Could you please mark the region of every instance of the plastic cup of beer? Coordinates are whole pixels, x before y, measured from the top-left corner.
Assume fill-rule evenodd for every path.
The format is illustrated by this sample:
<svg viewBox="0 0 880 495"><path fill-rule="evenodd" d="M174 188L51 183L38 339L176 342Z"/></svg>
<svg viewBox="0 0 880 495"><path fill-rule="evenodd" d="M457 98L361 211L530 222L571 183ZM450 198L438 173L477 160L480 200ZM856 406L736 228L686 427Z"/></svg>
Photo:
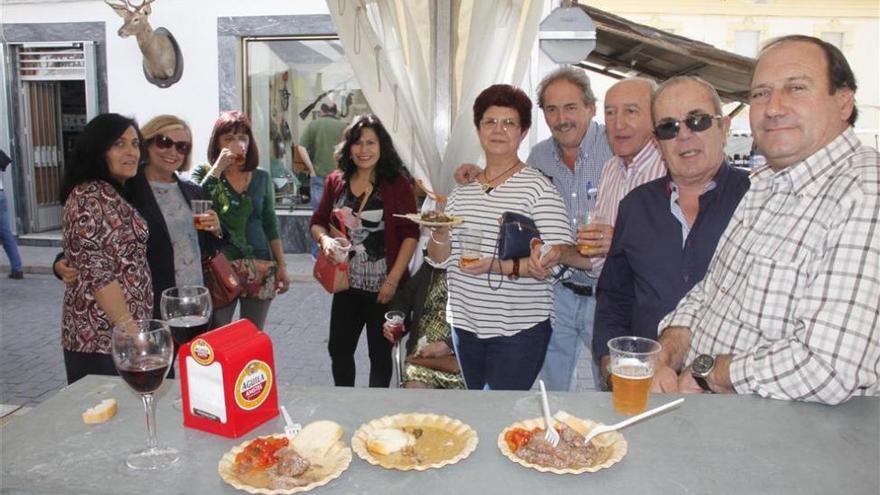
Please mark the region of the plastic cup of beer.
<svg viewBox="0 0 880 495"><path fill-rule="evenodd" d="M641 413L647 409L649 391L655 371L656 358L661 349L661 344L649 338L628 336L611 339L608 344L611 367L612 399L614 410L621 414L630 415Z"/></svg>
<svg viewBox="0 0 880 495"><path fill-rule="evenodd" d="M600 224L609 224L607 217L596 209L590 209L583 212L578 216L579 222L577 228L578 232L586 231L590 226ZM582 256L586 256L590 248L595 247L592 243L579 241L577 246L579 252Z"/></svg>
<svg viewBox="0 0 880 495"><path fill-rule="evenodd" d="M478 261L481 257L480 251L483 235L481 231L473 229L465 229L461 231L460 236L462 249L461 253L460 266L463 268L471 265Z"/></svg>
<svg viewBox="0 0 880 495"><path fill-rule="evenodd" d="M394 337L395 341L399 341L405 332L405 314L401 311L389 311L385 313L386 325Z"/></svg>
<svg viewBox="0 0 880 495"><path fill-rule="evenodd" d="M194 225L197 230L207 230L207 223L209 216L207 212L212 206L212 201L208 200L192 200L190 204L193 212L193 217Z"/></svg>
<svg viewBox="0 0 880 495"><path fill-rule="evenodd" d="M338 263L343 263L348 260L348 255L352 247L351 243L348 238L342 237L334 237L334 260Z"/></svg>

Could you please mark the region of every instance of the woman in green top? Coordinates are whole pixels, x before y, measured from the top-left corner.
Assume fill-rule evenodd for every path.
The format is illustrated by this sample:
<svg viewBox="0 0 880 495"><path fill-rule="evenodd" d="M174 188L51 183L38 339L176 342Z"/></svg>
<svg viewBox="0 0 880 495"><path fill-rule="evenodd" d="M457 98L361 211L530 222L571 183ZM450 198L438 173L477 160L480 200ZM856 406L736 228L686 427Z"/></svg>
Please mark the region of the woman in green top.
<svg viewBox="0 0 880 495"><path fill-rule="evenodd" d="M202 185L210 195L222 224L228 232L227 245L222 249L229 260L248 258L263 260L275 260L277 268L275 292L280 293L288 291L289 283L281 241L278 232L278 224L274 209L274 189L268 173L257 168L259 161L258 151L248 117L240 111L223 112L214 125L208 148L208 160L211 165L205 164L193 172L193 180ZM250 319L258 329L263 329L271 300L242 297L226 307L214 308L213 329L231 322L238 302L241 302L240 317Z"/></svg>

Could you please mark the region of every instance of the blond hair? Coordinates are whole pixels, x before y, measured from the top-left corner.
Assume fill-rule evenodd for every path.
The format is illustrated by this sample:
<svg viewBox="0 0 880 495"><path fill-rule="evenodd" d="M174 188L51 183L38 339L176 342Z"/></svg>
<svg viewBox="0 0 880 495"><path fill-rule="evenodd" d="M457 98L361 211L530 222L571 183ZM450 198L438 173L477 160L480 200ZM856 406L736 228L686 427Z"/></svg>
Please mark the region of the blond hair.
<svg viewBox="0 0 880 495"><path fill-rule="evenodd" d="M141 129L145 145L147 146L160 134L174 130L183 130L187 133L190 143L192 143L192 133L188 124L182 119L173 115L163 114L155 117L148 121ZM182 165L178 169L178 171L188 171L191 165L192 145L190 151L184 158Z"/></svg>

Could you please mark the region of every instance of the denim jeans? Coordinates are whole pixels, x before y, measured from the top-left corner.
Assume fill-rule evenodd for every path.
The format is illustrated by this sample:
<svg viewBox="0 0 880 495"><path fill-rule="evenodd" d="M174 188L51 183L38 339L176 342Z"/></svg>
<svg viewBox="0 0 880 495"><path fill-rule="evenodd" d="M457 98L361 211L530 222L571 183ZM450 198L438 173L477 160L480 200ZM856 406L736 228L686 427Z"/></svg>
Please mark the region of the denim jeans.
<svg viewBox="0 0 880 495"><path fill-rule="evenodd" d="M453 328L453 342L467 388L473 390L529 390L534 382L541 368L552 329L549 319L512 336L503 336L481 339L471 332Z"/></svg>
<svg viewBox="0 0 880 495"><path fill-rule="evenodd" d="M12 233L8 219L8 207L6 195L4 190L0 190L0 240L2 244L10 263L10 272L18 272L22 271L22 261L18 249L15 237Z"/></svg>
<svg viewBox="0 0 880 495"><path fill-rule="evenodd" d="M595 298L578 295L558 282L554 288L554 300L555 318L553 324L553 331L542 370L540 374L548 389L556 391L574 391L577 381L577 364L584 349L591 355L594 313L595 313ZM594 383L598 391L601 378L597 364L591 359Z"/></svg>
<svg viewBox="0 0 880 495"><path fill-rule="evenodd" d="M310 204L313 212L317 210L324 190L324 184L326 177L322 176L312 176L309 181L310 195ZM310 251L313 257L317 257L319 248L315 242L311 241L311 246Z"/></svg>

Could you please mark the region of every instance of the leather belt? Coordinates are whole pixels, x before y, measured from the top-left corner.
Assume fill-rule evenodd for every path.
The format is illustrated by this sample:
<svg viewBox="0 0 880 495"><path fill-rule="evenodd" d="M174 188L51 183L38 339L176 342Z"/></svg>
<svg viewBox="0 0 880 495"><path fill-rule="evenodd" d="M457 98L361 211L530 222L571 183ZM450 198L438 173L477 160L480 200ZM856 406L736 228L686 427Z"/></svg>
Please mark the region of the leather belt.
<svg viewBox="0 0 880 495"><path fill-rule="evenodd" d="M562 285L567 288L573 292L577 295L582 296L589 297L593 296L593 286L582 286L569 282L562 282Z"/></svg>

